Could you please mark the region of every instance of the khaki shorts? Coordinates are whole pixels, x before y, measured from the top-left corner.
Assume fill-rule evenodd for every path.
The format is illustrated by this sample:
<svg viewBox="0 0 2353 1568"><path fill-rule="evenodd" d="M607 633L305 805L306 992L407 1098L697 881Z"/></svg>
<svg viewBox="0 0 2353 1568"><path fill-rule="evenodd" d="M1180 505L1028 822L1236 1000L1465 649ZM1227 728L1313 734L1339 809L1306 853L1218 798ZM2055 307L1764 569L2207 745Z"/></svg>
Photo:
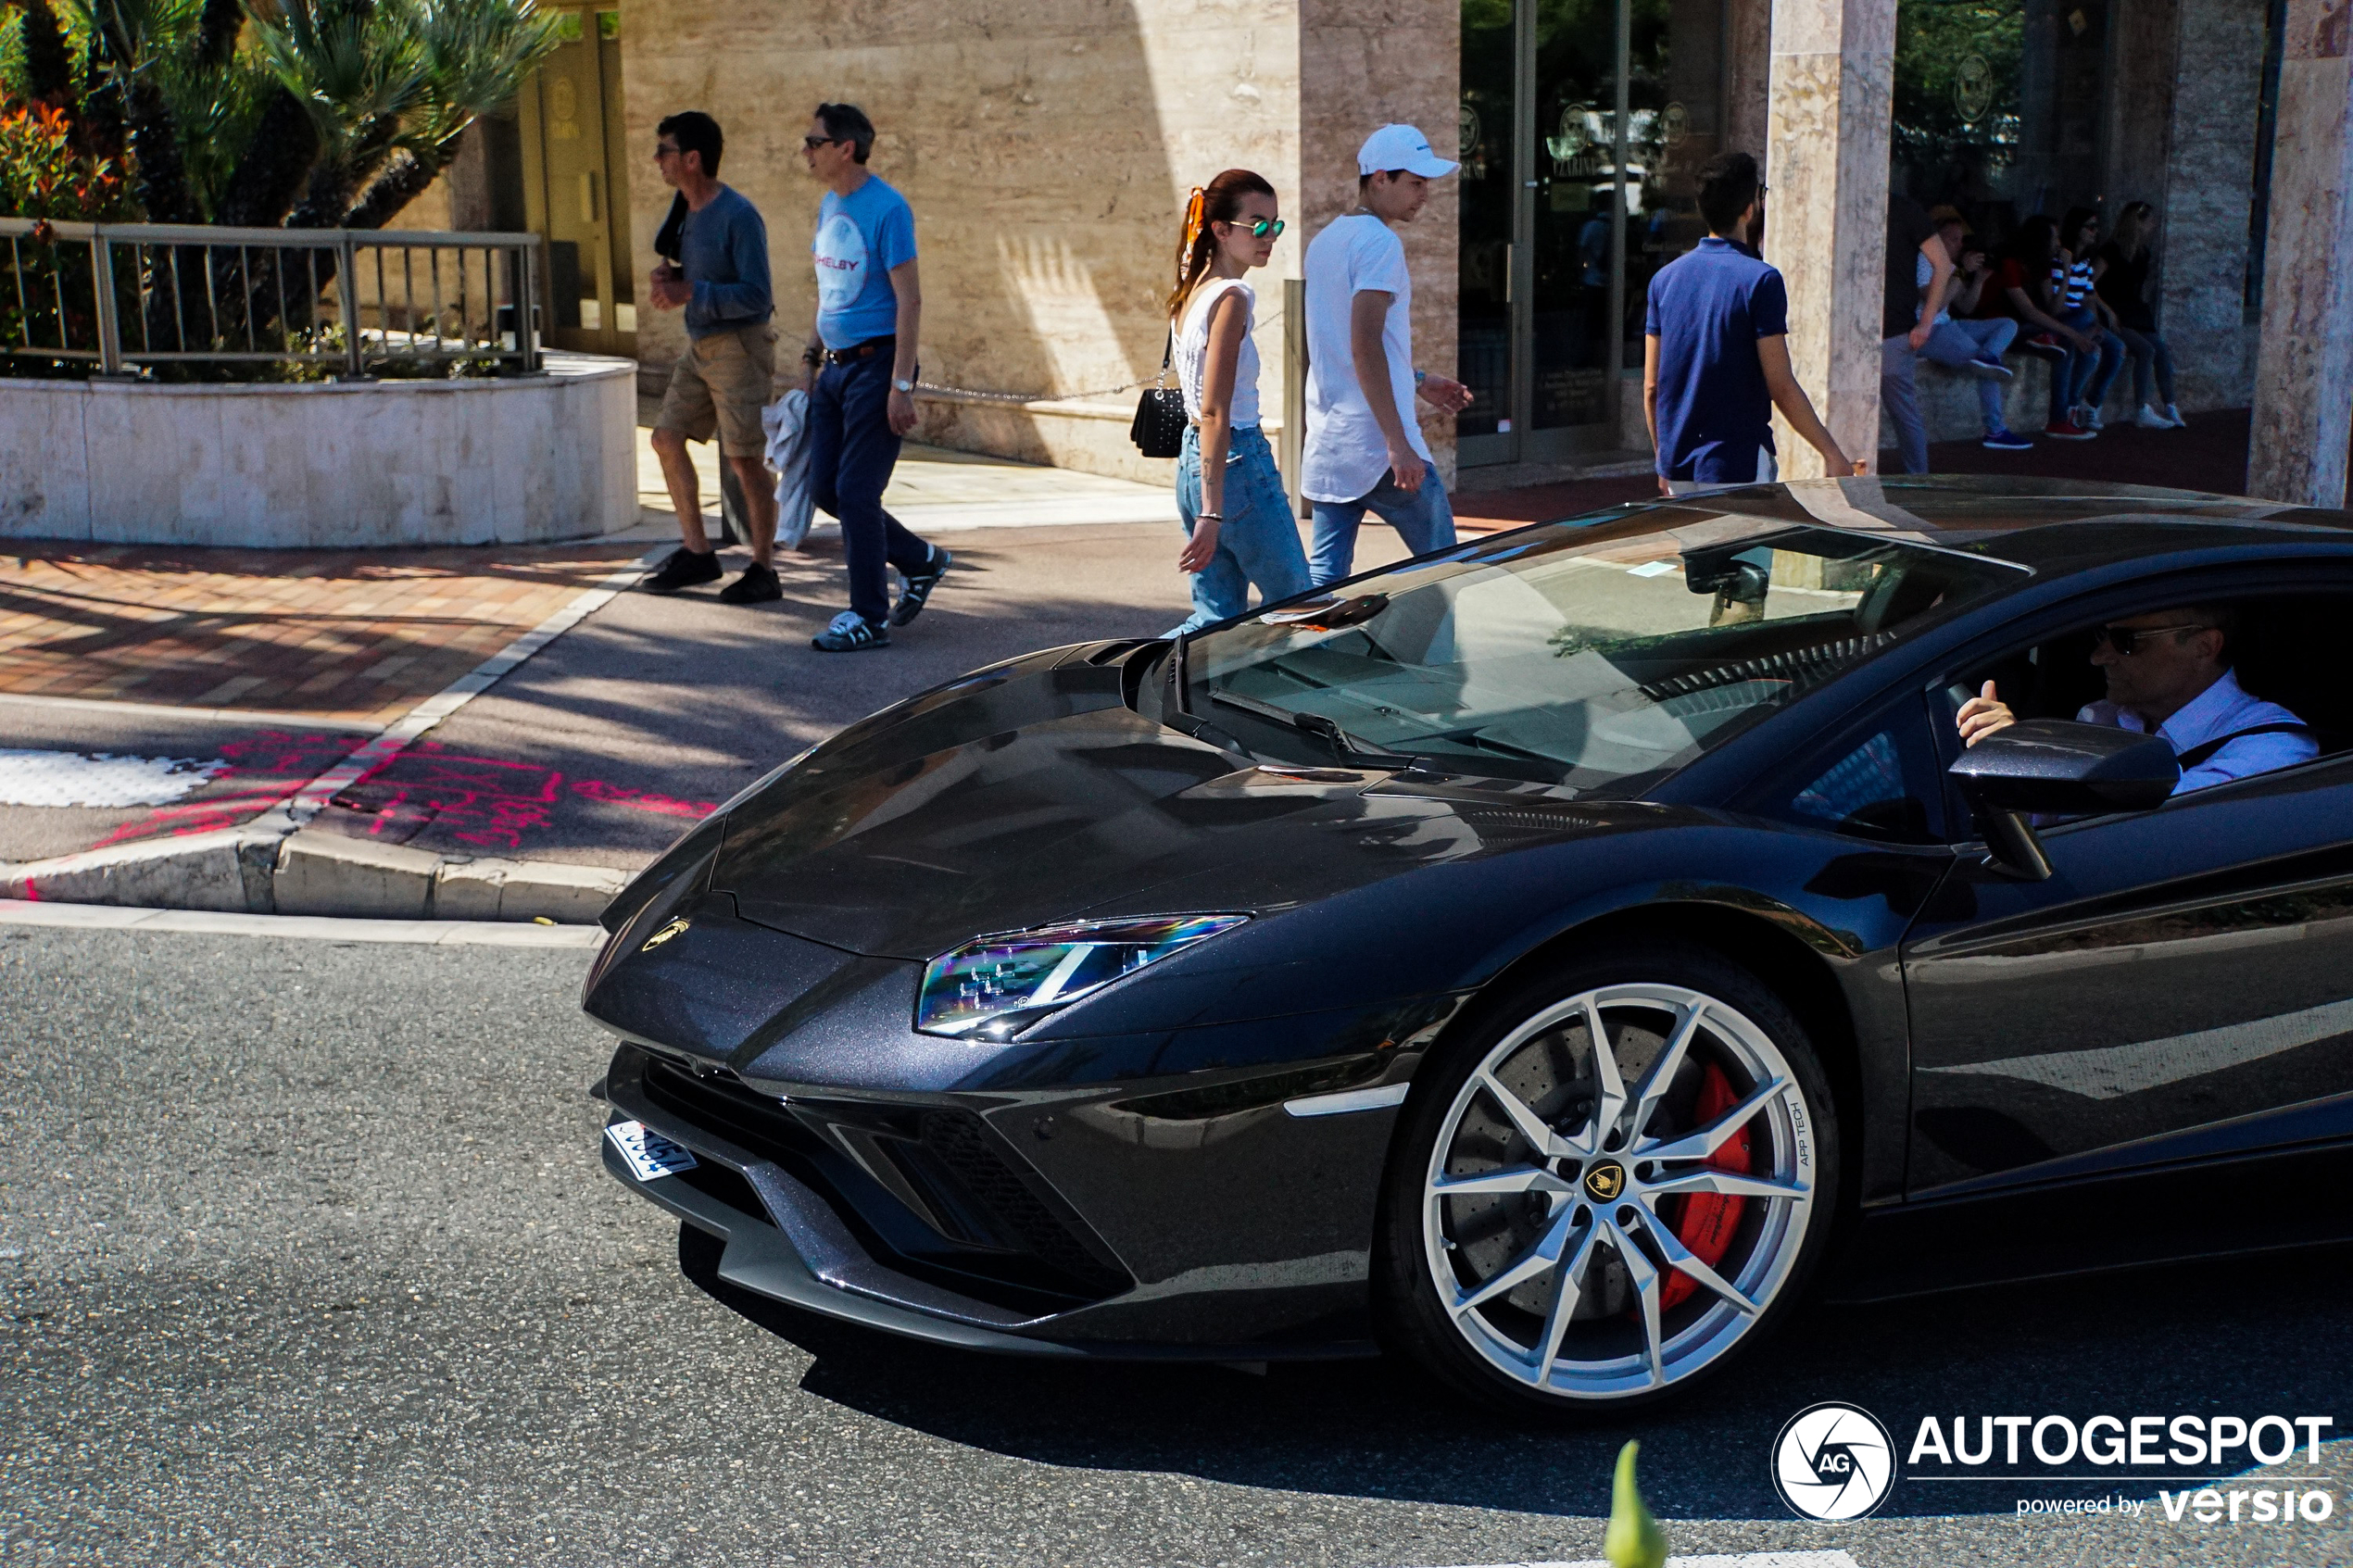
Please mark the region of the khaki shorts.
<svg viewBox="0 0 2353 1568"><path fill-rule="evenodd" d="M760 457L765 450L765 438L760 415L772 397L774 332L765 323L689 339L686 351L676 359L655 428L678 432L692 441L709 441L716 431L722 453L728 457Z"/></svg>

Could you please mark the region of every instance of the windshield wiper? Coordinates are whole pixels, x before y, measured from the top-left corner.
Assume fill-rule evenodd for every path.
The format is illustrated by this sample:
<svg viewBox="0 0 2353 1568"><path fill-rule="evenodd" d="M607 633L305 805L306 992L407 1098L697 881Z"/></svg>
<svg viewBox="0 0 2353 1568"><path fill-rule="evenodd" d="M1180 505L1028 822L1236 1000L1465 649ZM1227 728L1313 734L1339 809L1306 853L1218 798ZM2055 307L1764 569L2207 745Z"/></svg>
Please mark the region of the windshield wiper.
<svg viewBox="0 0 2353 1568"><path fill-rule="evenodd" d="M1213 691L1211 702L1234 708L1316 738L1330 747L1339 760L1349 765L1403 771L1425 767L1424 759L1414 755L1385 751L1365 746L1327 716L1298 712L1229 693Z"/></svg>

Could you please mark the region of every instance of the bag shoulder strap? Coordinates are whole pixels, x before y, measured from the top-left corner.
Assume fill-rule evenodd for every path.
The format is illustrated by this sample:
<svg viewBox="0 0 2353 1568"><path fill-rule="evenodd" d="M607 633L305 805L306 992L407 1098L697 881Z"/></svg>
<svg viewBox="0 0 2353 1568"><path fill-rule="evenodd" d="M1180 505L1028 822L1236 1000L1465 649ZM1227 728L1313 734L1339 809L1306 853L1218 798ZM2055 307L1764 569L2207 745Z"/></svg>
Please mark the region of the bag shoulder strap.
<svg viewBox="0 0 2353 1568"><path fill-rule="evenodd" d="M2179 754L2177 759L2181 768L2184 772L2208 761L2231 743L2244 738L2274 734L2313 734L2310 727L2299 721L2274 721L2249 727L2209 740Z"/></svg>

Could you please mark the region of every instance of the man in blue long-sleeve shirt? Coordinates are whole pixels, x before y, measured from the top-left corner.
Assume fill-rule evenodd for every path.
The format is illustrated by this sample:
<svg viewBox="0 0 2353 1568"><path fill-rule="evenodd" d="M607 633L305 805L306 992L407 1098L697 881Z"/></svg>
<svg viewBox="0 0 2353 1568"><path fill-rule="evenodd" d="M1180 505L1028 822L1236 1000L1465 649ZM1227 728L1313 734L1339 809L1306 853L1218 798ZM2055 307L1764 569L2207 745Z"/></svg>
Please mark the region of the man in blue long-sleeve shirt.
<svg viewBox="0 0 2353 1568"><path fill-rule="evenodd" d="M710 116L689 110L663 119L657 128L656 159L664 182L677 190L685 205L676 265L665 262L651 274L650 300L657 308L684 308L688 346L676 361L652 437L676 511L683 544L643 585L660 593L717 580L723 574L702 522L698 481L686 444L718 437L724 460L735 469L744 498L753 561L718 597L740 605L781 598L772 557L778 513L765 466L761 410L771 398L774 366L773 303L764 222L749 200L716 180L723 146L721 129Z"/></svg>

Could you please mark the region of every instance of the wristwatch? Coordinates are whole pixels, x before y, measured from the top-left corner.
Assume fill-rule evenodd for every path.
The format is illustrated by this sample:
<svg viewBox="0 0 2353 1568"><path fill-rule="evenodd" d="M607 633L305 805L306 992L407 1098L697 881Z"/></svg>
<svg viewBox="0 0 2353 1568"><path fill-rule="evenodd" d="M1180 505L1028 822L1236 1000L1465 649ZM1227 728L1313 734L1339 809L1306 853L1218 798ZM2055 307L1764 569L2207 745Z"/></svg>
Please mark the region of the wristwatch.
<svg viewBox="0 0 2353 1568"><path fill-rule="evenodd" d="M914 381L894 378L890 385L895 392L911 395L915 389L916 384Z"/></svg>

